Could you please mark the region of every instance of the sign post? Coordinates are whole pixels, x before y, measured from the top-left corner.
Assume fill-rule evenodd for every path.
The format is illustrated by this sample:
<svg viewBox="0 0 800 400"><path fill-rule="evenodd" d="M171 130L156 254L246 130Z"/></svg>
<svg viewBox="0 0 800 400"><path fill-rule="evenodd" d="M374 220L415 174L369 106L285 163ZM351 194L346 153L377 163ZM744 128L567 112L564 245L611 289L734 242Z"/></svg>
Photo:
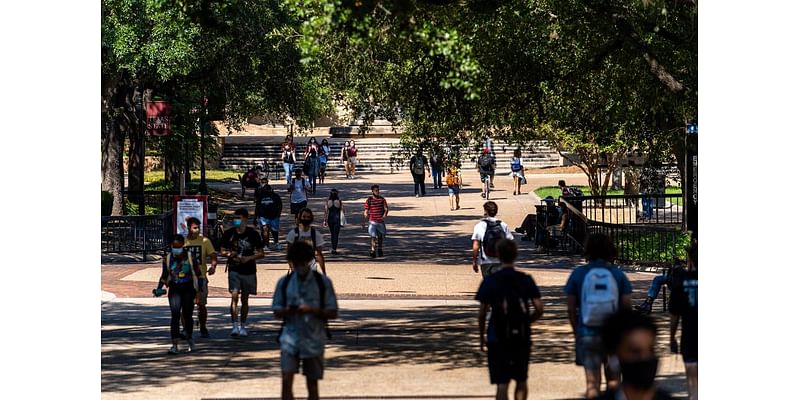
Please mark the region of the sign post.
<svg viewBox="0 0 800 400"><path fill-rule="evenodd" d="M208 210L208 196L204 195L190 195L185 196L174 196L173 207L175 211L175 233L180 234L187 237L189 233L187 220L191 217L195 217L201 222L200 231L202 235L207 224Z"/></svg>

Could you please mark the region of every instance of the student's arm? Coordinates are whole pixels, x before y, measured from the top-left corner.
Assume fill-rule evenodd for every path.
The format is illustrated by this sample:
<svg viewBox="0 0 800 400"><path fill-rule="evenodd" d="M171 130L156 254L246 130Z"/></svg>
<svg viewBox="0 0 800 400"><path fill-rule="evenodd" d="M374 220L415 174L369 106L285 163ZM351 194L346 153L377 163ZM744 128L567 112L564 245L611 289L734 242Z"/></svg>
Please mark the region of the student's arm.
<svg viewBox="0 0 800 400"><path fill-rule="evenodd" d="M383 201L384 205L384 207L385 211L383 217L386 218L388 216L389 210L388 202L387 202L384 197Z"/></svg>
<svg viewBox="0 0 800 400"><path fill-rule="evenodd" d="M168 283L169 270L166 262L167 258L165 256L162 260L162 273L159 279L158 285L159 287L166 286Z"/></svg>
<svg viewBox="0 0 800 400"><path fill-rule="evenodd" d="M480 249L480 241L476 240L472 240L472 251L473 269L476 273L479 272L478 258Z"/></svg>
<svg viewBox="0 0 800 400"><path fill-rule="evenodd" d="M531 322L535 322L536 321L543 315L544 307L541 298L534 298L532 302L534 307L534 312L532 316L531 317Z"/></svg>
<svg viewBox="0 0 800 400"><path fill-rule="evenodd" d="M577 295L568 295L567 298L568 317L571 327L574 336L576 334L577 320Z"/></svg>
<svg viewBox="0 0 800 400"><path fill-rule="evenodd" d="M326 202L324 219L323 220L322 225L323 227L327 226L327 223L329 215L329 209L331 205L332 201L328 200Z"/></svg>
<svg viewBox="0 0 800 400"><path fill-rule="evenodd" d="M479 313L478 322L479 326L479 330L480 350L484 351L486 350L485 346L486 316L488 312L489 308L488 304L481 303Z"/></svg>
<svg viewBox="0 0 800 400"><path fill-rule="evenodd" d="M677 314L671 314L670 319L670 338L671 350L677 347L677 342L676 337L678 325L681 317Z"/></svg>
<svg viewBox="0 0 800 400"><path fill-rule="evenodd" d="M632 307L631 294L624 294L623 296L622 294L621 305L621 309L630 310Z"/></svg>

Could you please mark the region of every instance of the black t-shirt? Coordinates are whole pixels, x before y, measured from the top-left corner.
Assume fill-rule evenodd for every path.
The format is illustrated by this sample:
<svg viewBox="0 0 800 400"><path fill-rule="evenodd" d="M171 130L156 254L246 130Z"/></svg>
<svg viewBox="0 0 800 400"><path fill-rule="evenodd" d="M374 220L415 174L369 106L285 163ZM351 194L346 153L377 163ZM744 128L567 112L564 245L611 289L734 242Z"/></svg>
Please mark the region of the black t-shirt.
<svg viewBox="0 0 800 400"><path fill-rule="evenodd" d="M256 213L257 217L262 217L272 219L279 217L282 209L282 200L274 191L268 193L263 188L259 188L256 193L255 197L256 209Z"/></svg>
<svg viewBox="0 0 800 400"><path fill-rule="evenodd" d="M695 339L698 334L698 275L696 270L694 271L686 271L682 273L676 273L673 277L673 285L669 305L669 309L671 314L680 316L682 325L682 338L686 338L688 334Z"/></svg>
<svg viewBox="0 0 800 400"><path fill-rule="evenodd" d="M226 231L223 236L221 242L221 247L237 253L241 256L250 256L254 255L257 249L263 248L264 245L260 234L251 227L246 227L245 231L239 234L235 227ZM254 260L241 264L229 259L228 264L230 271L245 275L256 274L256 262Z"/></svg>
<svg viewBox="0 0 800 400"><path fill-rule="evenodd" d="M528 299L537 299L541 298L540 290L531 276L522 272L507 267L499 270L487 276L482 282L475 297L480 303L492 305L502 302L504 293L509 289L506 285L513 281L522 297ZM495 342L496 340L494 319L490 317L489 324L487 331L487 342Z"/></svg>

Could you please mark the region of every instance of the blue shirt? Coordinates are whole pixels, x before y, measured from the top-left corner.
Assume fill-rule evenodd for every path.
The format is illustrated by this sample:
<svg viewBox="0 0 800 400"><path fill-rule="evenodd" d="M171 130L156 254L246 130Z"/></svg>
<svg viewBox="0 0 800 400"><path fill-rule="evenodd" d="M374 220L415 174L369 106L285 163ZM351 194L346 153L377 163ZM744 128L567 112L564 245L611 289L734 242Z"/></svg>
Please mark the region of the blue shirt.
<svg viewBox="0 0 800 400"><path fill-rule="evenodd" d="M621 304L623 295L632 294L632 287L627 277L624 273L622 269L601 259L591 261L587 264L576 268L569 277L564 290L567 295L573 295L577 297L577 308L578 306L576 333L579 337L600 335L600 328L596 328L584 326L580 314L580 307L583 281L586 275L592 268L604 266L609 269L617 282L619 290L619 303Z"/></svg>
<svg viewBox="0 0 800 400"><path fill-rule="evenodd" d="M293 355L297 355L301 358L310 358L322 355L327 338L324 319L318 316L308 314L298 315L285 316L285 324L280 339L281 350ZM286 296L285 300L281 289L286 276L282 277L278 282L274 293L272 310L281 310L288 306L298 306L305 303L313 307L328 310L339 309L331 281L326 276L322 276L326 294L323 307L316 279L310 271L303 280L298 273L293 273L286 289Z"/></svg>

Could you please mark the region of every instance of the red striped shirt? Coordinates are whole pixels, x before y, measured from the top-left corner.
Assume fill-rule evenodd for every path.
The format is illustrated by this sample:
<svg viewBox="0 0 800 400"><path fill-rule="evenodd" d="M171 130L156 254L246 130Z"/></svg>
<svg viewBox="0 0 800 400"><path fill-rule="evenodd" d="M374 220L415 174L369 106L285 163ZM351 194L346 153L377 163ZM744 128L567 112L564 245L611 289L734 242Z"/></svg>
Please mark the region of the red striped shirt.
<svg viewBox="0 0 800 400"><path fill-rule="evenodd" d="M387 205L386 199L382 197L376 198L374 196L370 196L365 203L364 209L368 211L369 221L383 223Z"/></svg>

